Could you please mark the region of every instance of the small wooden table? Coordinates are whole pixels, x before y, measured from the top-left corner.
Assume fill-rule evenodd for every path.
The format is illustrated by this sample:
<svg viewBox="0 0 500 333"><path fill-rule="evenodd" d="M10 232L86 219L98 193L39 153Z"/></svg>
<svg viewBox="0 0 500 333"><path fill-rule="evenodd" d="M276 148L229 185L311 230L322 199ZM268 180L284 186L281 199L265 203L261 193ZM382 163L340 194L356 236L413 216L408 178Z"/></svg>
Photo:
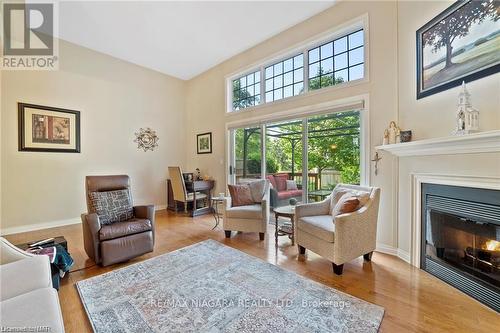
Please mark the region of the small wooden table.
<svg viewBox="0 0 500 333"><path fill-rule="evenodd" d="M278 236L282 236L285 235L289 236L292 242L292 245L294 245L294 234L295 206L288 206L278 207L274 209L275 217L275 246L279 245L278 244ZM291 226L279 226L278 222L279 216L289 218L291 221Z"/></svg>

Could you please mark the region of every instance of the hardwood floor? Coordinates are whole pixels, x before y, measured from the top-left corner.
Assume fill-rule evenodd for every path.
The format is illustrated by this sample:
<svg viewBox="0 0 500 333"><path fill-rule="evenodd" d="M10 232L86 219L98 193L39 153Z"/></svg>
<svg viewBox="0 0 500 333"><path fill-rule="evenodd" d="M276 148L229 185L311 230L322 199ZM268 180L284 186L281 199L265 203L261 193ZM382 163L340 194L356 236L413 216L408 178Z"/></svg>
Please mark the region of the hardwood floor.
<svg viewBox="0 0 500 333"><path fill-rule="evenodd" d="M211 231L214 223L213 217L209 215L193 218L164 211L157 212L156 242L154 252L124 263L106 267L96 266L86 255L83 248L81 225L74 225L6 236L11 242L16 243L53 236L64 235L68 241L69 250L75 261L72 271L62 280L59 295L66 332L92 332L91 327L75 287L77 281L107 272L122 267L211 238L232 247L301 275L357 297L384 307L386 312L381 325L380 332L496 332L500 326L500 317L497 313L427 273L411 266L405 262L393 256L375 252L371 262L364 262L362 257L344 265L343 276L333 274L330 262L308 251L306 257L299 257L297 247L292 245L288 238L281 237L278 249L274 245L274 227L270 225L265 241L259 241L258 233L233 233L232 239L225 239L221 227Z"/></svg>

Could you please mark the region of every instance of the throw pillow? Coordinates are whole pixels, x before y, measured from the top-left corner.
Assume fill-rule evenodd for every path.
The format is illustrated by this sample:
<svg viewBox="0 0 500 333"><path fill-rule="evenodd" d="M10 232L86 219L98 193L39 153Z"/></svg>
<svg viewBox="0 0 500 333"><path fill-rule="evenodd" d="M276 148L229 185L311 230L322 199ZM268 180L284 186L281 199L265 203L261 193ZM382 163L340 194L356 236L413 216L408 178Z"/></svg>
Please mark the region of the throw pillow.
<svg viewBox="0 0 500 333"><path fill-rule="evenodd" d="M286 190L288 191L292 190L296 190L298 189L295 180L287 180L286 183Z"/></svg>
<svg viewBox="0 0 500 333"><path fill-rule="evenodd" d="M337 189L334 189L330 197L330 214L334 216L333 212L336 205L340 199L344 194L349 193L349 190L345 189L341 189L335 188Z"/></svg>
<svg viewBox="0 0 500 333"><path fill-rule="evenodd" d="M254 204L253 198L252 197L250 188L248 184L244 184L246 185L228 185L228 187L230 194L232 202L232 207L250 205Z"/></svg>
<svg viewBox="0 0 500 333"><path fill-rule="evenodd" d="M252 198L254 203L261 203L264 195L265 186L266 184L266 180L256 180L258 181L253 181L248 184L250 188Z"/></svg>
<svg viewBox="0 0 500 333"><path fill-rule="evenodd" d="M124 189L122 190L100 192L92 192L89 194L92 207L95 212L99 217L100 223L105 225L128 220L133 217L133 209L132 202L129 190Z"/></svg>
<svg viewBox="0 0 500 333"><path fill-rule="evenodd" d="M351 193L345 193L339 200L335 206L332 215L335 216L342 214L350 213L356 211L358 208L360 202L359 201L357 197L353 196L353 194Z"/></svg>
<svg viewBox="0 0 500 333"><path fill-rule="evenodd" d="M279 192L286 191L287 185L286 187L286 182L288 179L288 175L286 174L278 174L274 176L276 184L276 190Z"/></svg>

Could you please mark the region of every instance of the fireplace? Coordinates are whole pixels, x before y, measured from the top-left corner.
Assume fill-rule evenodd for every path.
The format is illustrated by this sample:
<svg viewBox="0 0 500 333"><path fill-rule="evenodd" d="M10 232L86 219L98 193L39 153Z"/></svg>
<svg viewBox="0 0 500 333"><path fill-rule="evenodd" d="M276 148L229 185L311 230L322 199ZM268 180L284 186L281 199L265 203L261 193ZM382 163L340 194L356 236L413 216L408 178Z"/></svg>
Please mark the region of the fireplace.
<svg viewBox="0 0 500 333"><path fill-rule="evenodd" d="M448 283L500 313L500 190L495 190L423 183L422 187L421 238L421 268Z"/></svg>

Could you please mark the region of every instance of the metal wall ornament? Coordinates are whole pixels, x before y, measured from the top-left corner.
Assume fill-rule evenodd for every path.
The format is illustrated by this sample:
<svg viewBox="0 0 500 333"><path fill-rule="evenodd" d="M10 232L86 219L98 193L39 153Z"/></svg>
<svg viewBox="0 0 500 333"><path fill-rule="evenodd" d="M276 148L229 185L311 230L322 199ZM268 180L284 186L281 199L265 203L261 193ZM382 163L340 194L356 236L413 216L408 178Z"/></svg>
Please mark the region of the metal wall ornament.
<svg viewBox="0 0 500 333"><path fill-rule="evenodd" d="M139 149L143 149L144 152L147 152L149 150L154 151L154 150L158 145L159 138L158 137L155 131L148 127L146 128L141 128L140 127L139 132L135 133L136 139L133 141L137 143L137 148Z"/></svg>

